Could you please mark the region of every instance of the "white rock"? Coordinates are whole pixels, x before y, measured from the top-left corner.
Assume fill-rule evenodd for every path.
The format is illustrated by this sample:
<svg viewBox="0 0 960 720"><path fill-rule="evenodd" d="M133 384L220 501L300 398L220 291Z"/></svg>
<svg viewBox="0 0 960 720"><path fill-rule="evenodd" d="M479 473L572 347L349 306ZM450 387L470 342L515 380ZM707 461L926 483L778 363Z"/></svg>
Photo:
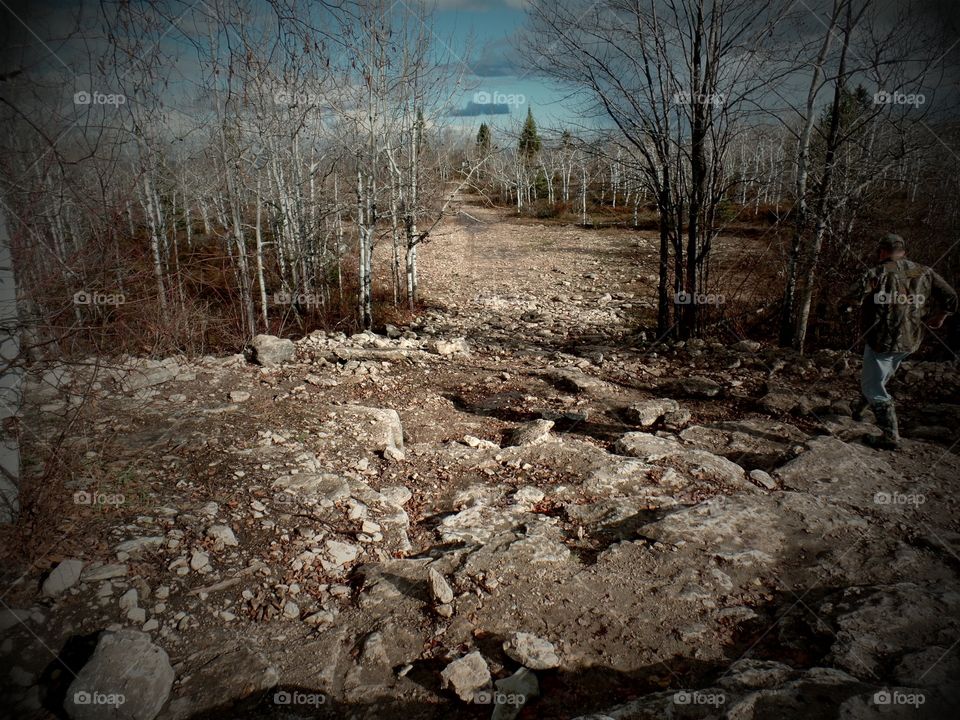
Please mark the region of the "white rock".
<svg viewBox="0 0 960 720"><path fill-rule="evenodd" d="M168 699L175 675L165 651L151 642L149 636L139 631L121 630L102 632L92 657L79 671L66 692L64 706L67 715L73 720L100 720L108 715L119 720L151 720L156 717ZM123 704L107 706L85 701L94 694L124 696Z"/></svg>
<svg viewBox="0 0 960 720"><path fill-rule="evenodd" d="M126 576L128 572L127 564L117 563L91 567L87 567L81 575L82 582L96 582Z"/></svg>
<svg viewBox="0 0 960 720"><path fill-rule="evenodd" d="M546 640L529 633L521 632L514 632L503 645L504 652L512 659L533 670L542 670L555 668L560 665L560 659L553 644Z"/></svg>
<svg viewBox="0 0 960 720"><path fill-rule="evenodd" d="M80 578L84 563L82 560L74 559L67 559L60 562L42 584L42 594L46 597L54 597L62 593L77 583Z"/></svg>
<svg viewBox="0 0 960 720"><path fill-rule="evenodd" d="M486 662L478 650L448 664L441 674L441 684L444 689L452 689L460 699L466 702L473 702L478 692L489 687L491 682L491 676Z"/></svg>
<svg viewBox="0 0 960 720"><path fill-rule="evenodd" d="M122 542L116 546L115 552L133 554L145 550L154 549L163 545L165 539L161 536L151 536L135 538Z"/></svg>
<svg viewBox="0 0 960 720"><path fill-rule="evenodd" d="M119 600L119 606L120 610L125 612L133 608L137 607L139 597L138 592L135 588L131 588L123 594Z"/></svg>
<svg viewBox="0 0 960 720"><path fill-rule="evenodd" d="M333 564L339 566L354 561L359 554L360 548L355 545L334 540L327 540L325 544L328 556Z"/></svg>
<svg viewBox="0 0 960 720"><path fill-rule="evenodd" d="M195 549L192 553L190 561L190 568L197 572L201 572L210 567L210 559L207 553Z"/></svg>
<svg viewBox="0 0 960 720"><path fill-rule="evenodd" d="M283 611L284 618L293 619L299 619L300 615L300 608L296 602L288 601L284 604Z"/></svg>
<svg viewBox="0 0 960 720"><path fill-rule="evenodd" d="M229 546L233 547L239 544L233 531L229 526L223 525L213 525L206 530L206 536L225 546Z"/></svg>
<svg viewBox="0 0 960 720"><path fill-rule="evenodd" d="M432 597L439 604L447 604L452 602L454 598L454 593L447 581L437 570L432 567L428 569L428 581Z"/></svg>

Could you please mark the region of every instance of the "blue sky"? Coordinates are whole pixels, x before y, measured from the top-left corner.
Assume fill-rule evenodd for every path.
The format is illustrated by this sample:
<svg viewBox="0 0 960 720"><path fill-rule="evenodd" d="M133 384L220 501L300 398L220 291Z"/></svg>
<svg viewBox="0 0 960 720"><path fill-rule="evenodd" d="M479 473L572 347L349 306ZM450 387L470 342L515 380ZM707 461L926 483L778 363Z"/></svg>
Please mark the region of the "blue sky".
<svg viewBox="0 0 960 720"><path fill-rule="evenodd" d="M478 128L482 121L500 127L521 122L525 118L528 107L532 109L538 124L544 127L563 125L574 119L569 104L561 103L565 93L527 72L516 52L517 38L525 23L524 0L437 0L438 9L433 18L433 26L440 49L449 54L452 62L463 62L466 89L458 96L459 104L451 123L468 128ZM446 49L439 41L447 44Z"/></svg>

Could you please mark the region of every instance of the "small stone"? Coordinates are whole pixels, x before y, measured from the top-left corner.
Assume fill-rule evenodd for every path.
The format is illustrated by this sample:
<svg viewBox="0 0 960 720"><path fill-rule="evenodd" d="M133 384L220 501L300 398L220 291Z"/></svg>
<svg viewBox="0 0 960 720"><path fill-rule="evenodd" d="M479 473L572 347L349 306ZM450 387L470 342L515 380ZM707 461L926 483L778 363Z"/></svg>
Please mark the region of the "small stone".
<svg viewBox="0 0 960 720"><path fill-rule="evenodd" d="M749 476L752 481L758 485L768 490L776 490L778 487L777 483L771 475L765 471L760 469L755 469L750 471Z"/></svg>
<svg viewBox="0 0 960 720"><path fill-rule="evenodd" d="M192 553L190 561L190 568L197 572L203 572L210 569L210 559L207 553L194 549Z"/></svg>
<svg viewBox="0 0 960 720"><path fill-rule="evenodd" d="M676 383L677 388L686 395L691 397L706 398L712 398L717 396L722 389L721 385L712 379L702 376L691 376L689 377L680 379Z"/></svg>
<svg viewBox="0 0 960 720"><path fill-rule="evenodd" d="M146 612L144 608L134 607L128 610L126 616L131 622L141 625L145 623L146 619Z"/></svg>
<svg viewBox="0 0 960 720"><path fill-rule="evenodd" d="M137 590L135 588L131 588L124 593L119 600L119 607L121 611L127 611L137 606L139 598Z"/></svg>
<svg viewBox="0 0 960 720"><path fill-rule="evenodd" d="M452 602L454 598L454 593L444 576L432 567L428 569L428 581L432 597L439 604L447 604Z"/></svg>
<svg viewBox="0 0 960 720"><path fill-rule="evenodd" d="M299 619L300 615L300 608L296 602L288 601L284 604L283 611L284 618L293 619Z"/></svg>
<svg viewBox="0 0 960 720"><path fill-rule="evenodd" d="M542 670L555 668L560 665L560 659L553 644L546 640L529 633L521 632L514 632L503 645L504 652L512 659L533 670Z"/></svg>
<svg viewBox="0 0 960 720"><path fill-rule="evenodd" d="M551 430L555 423L551 420L540 419L519 426L512 431L507 445L516 446L523 446L539 444L545 442L549 439Z"/></svg>
<svg viewBox="0 0 960 720"><path fill-rule="evenodd" d="M387 500L401 507L407 503L412 497L412 492L407 488L403 486L389 486L381 489L380 492Z"/></svg>
<svg viewBox="0 0 960 720"><path fill-rule="evenodd" d="M491 682L491 676L486 662L479 651L474 651L463 657L448 664L441 673L441 685L443 689L452 689L463 702L473 702L478 691L488 688Z"/></svg>
<svg viewBox="0 0 960 720"><path fill-rule="evenodd" d="M98 582L126 576L128 573L128 565L120 563L106 564L94 567L87 567L81 575L82 582Z"/></svg>
<svg viewBox="0 0 960 720"><path fill-rule="evenodd" d="M42 594L46 597L53 597L58 596L78 582L85 563L81 560L75 559L66 559L59 563L45 580L42 586Z"/></svg>
<svg viewBox="0 0 960 720"><path fill-rule="evenodd" d="M164 538L160 536L150 536L135 538L122 542L115 547L115 553L121 553L134 554L146 550L158 548L164 544Z"/></svg>
<svg viewBox="0 0 960 720"><path fill-rule="evenodd" d="M359 555L360 548L351 544L333 540L327 540L325 543L328 555L333 563L338 566L351 562Z"/></svg>
<svg viewBox="0 0 960 720"><path fill-rule="evenodd" d="M213 525L206 530L206 536L225 546L229 546L233 547L239 544L233 531L229 526L223 525Z"/></svg>
<svg viewBox="0 0 960 720"><path fill-rule="evenodd" d="M231 402L244 402L250 399L252 393L245 391L231 391L229 395Z"/></svg>
<svg viewBox="0 0 960 720"><path fill-rule="evenodd" d="M445 618L451 618L454 612L453 605L446 603L435 606L434 610L438 616Z"/></svg>
<svg viewBox="0 0 960 720"><path fill-rule="evenodd" d="M305 621L309 626L317 627L334 624L335 616L332 612L326 611L319 611L308 616Z"/></svg>
<svg viewBox="0 0 960 720"><path fill-rule="evenodd" d="M677 411L679 407L678 403L674 400L668 398L647 400L632 404L627 409L625 413L628 420L643 427L648 427L654 425L657 421L668 413Z"/></svg>
<svg viewBox="0 0 960 720"><path fill-rule="evenodd" d="M151 632L159 628L159 623L156 618L152 618L145 622L141 628L143 632Z"/></svg>
<svg viewBox="0 0 960 720"><path fill-rule="evenodd" d="M525 507L531 507L541 502L545 496L544 492L538 488L531 486L525 486L518 489L513 495L513 499L516 504Z"/></svg>
<svg viewBox="0 0 960 720"><path fill-rule="evenodd" d="M450 341L438 340L433 343L429 349L441 356L447 356L457 354L469 354L470 350L469 346L464 338L456 338Z"/></svg>
<svg viewBox="0 0 960 720"><path fill-rule="evenodd" d="M392 446L387 446L383 452L385 458L395 462L401 462L405 460L405 453L401 450Z"/></svg>

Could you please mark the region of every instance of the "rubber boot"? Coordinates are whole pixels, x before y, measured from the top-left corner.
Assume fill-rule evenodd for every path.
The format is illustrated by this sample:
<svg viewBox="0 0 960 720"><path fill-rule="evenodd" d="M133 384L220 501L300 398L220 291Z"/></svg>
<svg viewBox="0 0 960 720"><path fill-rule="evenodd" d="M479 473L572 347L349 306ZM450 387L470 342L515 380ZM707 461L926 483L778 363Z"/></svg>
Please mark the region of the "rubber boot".
<svg viewBox="0 0 960 720"><path fill-rule="evenodd" d="M898 428L898 422L893 402L879 403L872 407L877 420L877 426L882 430L882 434L879 438L875 436L868 436L866 440L867 444L877 449L896 450L900 445L900 438Z"/></svg>

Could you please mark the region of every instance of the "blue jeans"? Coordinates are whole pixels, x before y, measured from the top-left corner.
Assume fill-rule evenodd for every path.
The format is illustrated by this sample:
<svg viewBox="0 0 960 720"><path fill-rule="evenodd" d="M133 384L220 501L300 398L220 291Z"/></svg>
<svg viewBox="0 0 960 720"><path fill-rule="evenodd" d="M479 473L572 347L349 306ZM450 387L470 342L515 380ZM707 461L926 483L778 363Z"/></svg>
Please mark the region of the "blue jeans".
<svg viewBox="0 0 960 720"><path fill-rule="evenodd" d="M892 398L886 389L886 385L900 366L901 362L909 356L910 352L899 352L877 353L869 345L865 345L861 378L861 391L867 402L872 406L891 402Z"/></svg>

